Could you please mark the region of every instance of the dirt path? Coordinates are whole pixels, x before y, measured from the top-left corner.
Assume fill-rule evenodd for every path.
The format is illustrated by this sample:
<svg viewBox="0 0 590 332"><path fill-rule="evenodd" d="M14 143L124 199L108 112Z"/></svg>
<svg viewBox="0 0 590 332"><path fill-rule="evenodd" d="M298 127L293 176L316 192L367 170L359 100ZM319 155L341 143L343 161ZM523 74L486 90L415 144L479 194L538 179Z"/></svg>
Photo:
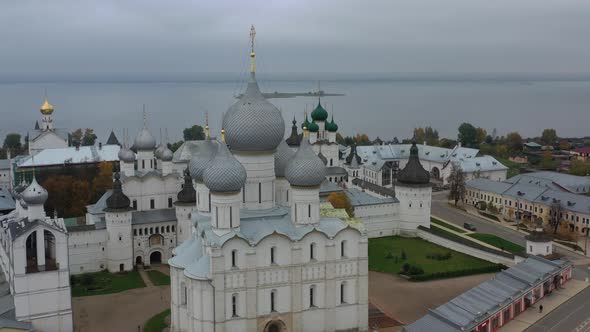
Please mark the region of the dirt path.
<svg viewBox="0 0 590 332"><path fill-rule="evenodd" d="M140 268L139 272L148 287L129 290L124 292L113 294L72 298L72 303L74 318L74 331L79 332L101 332L105 331L130 332L143 331L143 326L148 319L170 307L170 286L154 286L144 270ZM164 265L156 269L169 275L168 267Z"/></svg>
<svg viewBox="0 0 590 332"><path fill-rule="evenodd" d="M441 280L422 282L411 282L398 277L383 273L369 271L369 301L375 305L387 315L405 324L411 323L426 314L429 308L434 308L444 303L486 280L490 279L495 274L486 274Z"/></svg>
<svg viewBox="0 0 590 332"><path fill-rule="evenodd" d="M154 287L154 285L151 280L147 274L147 273L143 268L139 268L141 269L138 269L139 273L143 280L146 285L146 287Z"/></svg>

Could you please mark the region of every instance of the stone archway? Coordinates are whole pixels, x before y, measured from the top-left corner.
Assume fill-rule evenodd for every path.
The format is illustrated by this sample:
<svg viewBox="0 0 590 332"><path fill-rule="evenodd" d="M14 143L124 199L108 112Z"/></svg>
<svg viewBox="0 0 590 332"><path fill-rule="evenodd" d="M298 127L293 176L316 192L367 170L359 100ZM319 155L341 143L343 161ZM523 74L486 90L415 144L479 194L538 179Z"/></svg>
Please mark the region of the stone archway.
<svg viewBox="0 0 590 332"><path fill-rule="evenodd" d="M431 171L431 175L434 179L439 180L440 178L440 171L438 167L433 167Z"/></svg>
<svg viewBox="0 0 590 332"><path fill-rule="evenodd" d="M273 320L269 322L265 325L264 332L286 332L287 330L286 326L283 321L279 320Z"/></svg>
<svg viewBox="0 0 590 332"><path fill-rule="evenodd" d="M162 262L162 252L158 251L155 251L150 254L150 265L157 264L161 264Z"/></svg>
<svg viewBox="0 0 590 332"><path fill-rule="evenodd" d="M137 256L135 262L136 265L142 265L143 263L142 256Z"/></svg>

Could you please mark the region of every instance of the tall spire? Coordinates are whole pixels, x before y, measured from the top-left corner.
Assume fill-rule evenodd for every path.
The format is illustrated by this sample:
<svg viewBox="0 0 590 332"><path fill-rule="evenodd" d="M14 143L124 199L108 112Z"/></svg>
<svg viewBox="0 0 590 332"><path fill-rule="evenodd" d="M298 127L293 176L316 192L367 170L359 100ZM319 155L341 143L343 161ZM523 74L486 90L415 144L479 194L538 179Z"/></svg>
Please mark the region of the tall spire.
<svg viewBox="0 0 590 332"><path fill-rule="evenodd" d="M251 59L251 73L254 74L255 72L255 56L254 45L255 37L256 33L254 25L251 25L250 33L251 47L251 51L250 55Z"/></svg>
<svg viewBox="0 0 590 332"><path fill-rule="evenodd" d="M205 114L205 134L206 138L208 138L210 137L209 120L208 111L206 111Z"/></svg>
<svg viewBox="0 0 590 332"><path fill-rule="evenodd" d="M143 118L144 128L147 128L147 117L145 104L143 104L142 107Z"/></svg>

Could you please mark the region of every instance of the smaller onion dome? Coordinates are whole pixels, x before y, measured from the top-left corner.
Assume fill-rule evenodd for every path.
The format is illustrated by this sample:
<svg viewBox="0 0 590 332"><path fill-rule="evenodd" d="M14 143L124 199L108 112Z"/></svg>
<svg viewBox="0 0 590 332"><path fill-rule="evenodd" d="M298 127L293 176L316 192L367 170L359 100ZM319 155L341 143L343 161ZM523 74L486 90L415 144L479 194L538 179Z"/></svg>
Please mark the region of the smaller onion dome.
<svg viewBox="0 0 590 332"><path fill-rule="evenodd" d="M278 177L285 177L285 170L289 162L293 157L295 153L287 144L283 139L279 145L274 155L275 175Z"/></svg>
<svg viewBox="0 0 590 332"><path fill-rule="evenodd" d="M33 180L29 186L23 191L22 190L21 196L24 201L27 205L41 205L45 203L48 197L48 193L46 189L39 185L34 177Z"/></svg>
<svg viewBox="0 0 590 332"><path fill-rule="evenodd" d="M302 129L307 128L309 127L310 123L308 120L307 113L305 113L305 118L303 122L302 123L301 127Z"/></svg>
<svg viewBox="0 0 590 332"><path fill-rule="evenodd" d="M191 159L189 163L189 168L192 178L198 181L203 181L203 173L205 169L209 166L212 160L217 152L217 146L208 136L198 147L200 148L195 155Z"/></svg>
<svg viewBox="0 0 590 332"><path fill-rule="evenodd" d="M228 193L239 192L244 185L247 177L246 171L242 164L234 157L225 144L220 143L216 154L209 167L204 170L203 175L203 182L211 192Z"/></svg>
<svg viewBox="0 0 590 332"><path fill-rule="evenodd" d="M136 156L134 152L130 149L128 147L124 146L119 150L118 155L119 160L127 163L131 163L135 162L136 158Z"/></svg>
<svg viewBox="0 0 590 332"><path fill-rule="evenodd" d="M312 111L311 116L312 120L317 121L325 121L328 117L328 113L322 106L320 102L320 100L318 100L318 104L314 110Z"/></svg>
<svg viewBox="0 0 590 332"><path fill-rule="evenodd" d="M49 115L53 113L54 109L53 105L52 105L49 103L47 98L45 98L45 100L43 104L40 109L40 112L44 115Z"/></svg>
<svg viewBox="0 0 590 332"><path fill-rule="evenodd" d="M317 132L319 131L319 127L315 122L311 122L308 127L307 126L309 132Z"/></svg>
<svg viewBox="0 0 590 332"><path fill-rule="evenodd" d="M418 152L418 148L414 140L410 149L410 156L408 161L406 165L402 170L398 172L397 179L399 183L411 185L424 185L429 184L430 180L430 176L429 172L424 169L421 164L419 160Z"/></svg>
<svg viewBox="0 0 590 332"><path fill-rule="evenodd" d="M323 162L313 151L307 137L304 137L295 155L287 166L285 173L285 176L292 186L307 187L318 187L325 179L326 168Z"/></svg>
<svg viewBox="0 0 590 332"><path fill-rule="evenodd" d="M24 179L23 179L20 184L13 188L15 199L18 200L21 198L22 193L27 187L26 183L25 183Z"/></svg>
<svg viewBox="0 0 590 332"><path fill-rule="evenodd" d="M138 134L135 139L133 146L137 151L144 150L153 150L156 146L156 141L155 139L149 131L145 125L140 132Z"/></svg>
<svg viewBox="0 0 590 332"><path fill-rule="evenodd" d="M162 155L163 152L166 147L165 147L163 143L160 143L157 147L154 152L154 157L158 159L161 159Z"/></svg>
<svg viewBox="0 0 590 332"><path fill-rule="evenodd" d="M336 132L338 131L338 127L336 123L334 121L333 116L332 114L332 118L330 122L326 122L325 126L325 130L329 131L330 132Z"/></svg>
<svg viewBox="0 0 590 332"><path fill-rule="evenodd" d="M191 204L196 202L196 191L193 185L192 178L189 171L188 166L184 171L184 184L180 192L178 193L177 198L178 198L177 203Z"/></svg>
<svg viewBox="0 0 590 332"><path fill-rule="evenodd" d="M122 189L122 185L120 180L120 176L119 172L115 172L114 177L113 190L111 196L107 198L106 203L107 207L103 210L107 212L115 211L130 210L130 199L123 193Z"/></svg>
<svg viewBox="0 0 590 332"><path fill-rule="evenodd" d="M167 162L172 161L173 157L173 152L166 146L165 146L162 152L160 157L162 161L166 161Z"/></svg>

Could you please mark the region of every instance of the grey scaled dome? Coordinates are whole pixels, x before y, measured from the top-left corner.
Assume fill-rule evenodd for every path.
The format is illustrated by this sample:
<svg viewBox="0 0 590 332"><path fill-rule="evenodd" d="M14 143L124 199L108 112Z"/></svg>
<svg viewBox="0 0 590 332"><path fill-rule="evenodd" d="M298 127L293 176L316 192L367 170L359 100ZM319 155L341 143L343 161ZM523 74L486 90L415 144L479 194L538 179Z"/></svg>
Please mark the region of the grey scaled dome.
<svg viewBox="0 0 590 332"><path fill-rule="evenodd" d="M408 161L406 165L402 170L398 172L397 177L397 181L402 184L413 185L428 185L430 182L430 176L429 172L424 169L421 164L419 160L418 152L418 148L414 140L410 149L410 156Z"/></svg>
<svg viewBox="0 0 590 332"><path fill-rule="evenodd" d="M285 176L292 186L309 187L314 187L319 186L325 180L326 168L323 162L313 151L310 145L307 137L304 137L298 150L287 166Z"/></svg>
<svg viewBox="0 0 590 332"><path fill-rule="evenodd" d="M197 181L203 181L203 174L204 170L208 167L212 160L214 158L218 148L216 144L208 138L199 145L199 149L195 155L191 159L189 163L189 168L191 177Z"/></svg>
<svg viewBox="0 0 590 332"><path fill-rule="evenodd" d="M161 144L157 146L156 150L154 152L154 156L159 159L161 159L163 153L166 148L162 142Z"/></svg>
<svg viewBox="0 0 590 332"><path fill-rule="evenodd" d="M168 147L164 147L164 148L160 156L161 160L164 161L169 162L167 161L172 161L173 157L173 153Z"/></svg>
<svg viewBox="0 0 590 332"><path fill-rule="evenodd" d="M133 146L136 150L153 150L156 146L156 141L155 139L146 127L144 126L140 132L138 134L135 139Z"/></svg>
<svg viewBox="0 0 590 332"><path fill-rule="evenodd" d="M225 144L221 143L219 145L218 151L208 168L205 169L203 173L203 182L208 187L211 192L227 193L240 191L244 185L247 177L246 171L242 164L233 156Z"/></svg>
<svg viewBox="0 0 590 332"><path fill-rule="evenodd" d="M285 125L281 112L272 104L266 100L260 91L253 72L251 78L245 92L235 104L231 106L225 115L223 121L223 126L226 132L226 143L235 151L274 151L284 137L285 129Z"/></svg>
<svg viewBox="0 0 590 332"><path fill-rule="evenodd" d="M120 149L118 155L119 160L125 162L130 163L135 161L136 160L136 156L134 152L132 150L125 146Z"/></svg>
<svg viewBox="0 0 590 332"><path fill-rule="evenodd" d="M286 168L289 162L293 157L295 153L287 144L283 139L278 147L274 155L275 175L278 177L284 177Z"/></svg>
<svg viewBox="0 0 590 332"><path fill-rule="evenodd" d="M29 186L20 194L24 202L28 205L41 205L45 203L48 197L48 192L42 186L38 184L34 177L33 180Z"/></svg>

